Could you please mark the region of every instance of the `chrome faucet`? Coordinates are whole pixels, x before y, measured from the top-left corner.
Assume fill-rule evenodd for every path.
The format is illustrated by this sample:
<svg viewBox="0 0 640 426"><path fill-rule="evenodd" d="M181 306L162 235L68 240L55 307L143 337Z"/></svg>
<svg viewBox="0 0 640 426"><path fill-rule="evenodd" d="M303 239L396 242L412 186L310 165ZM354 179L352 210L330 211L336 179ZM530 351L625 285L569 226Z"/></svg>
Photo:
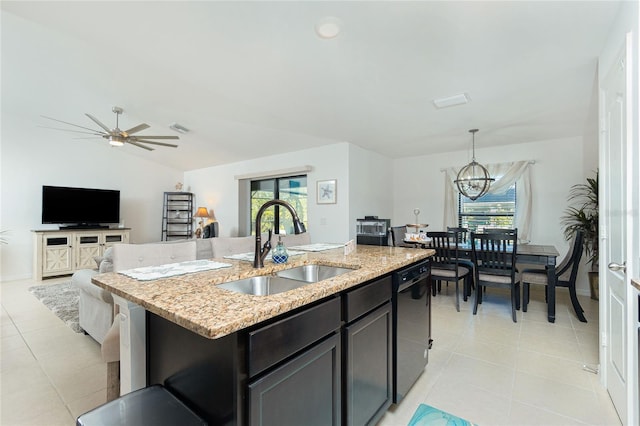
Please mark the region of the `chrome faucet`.
<svg viewBox="0 0 640 426"><path fill-rule="evenodd" d="M269 237L262 248L261 244L261 220L263 212L268 208L274 205L280 205L288 209L293 218L294 229L294 233L298 234L306 232L306 229L304 225L300 220L295 210L288 202L277 199L270 200L261 206L256 215L255 228L256 235L254 260L253 264L254 268L260 268L264 267L264 260L271 248L272 229L269 230Z"/></svg>

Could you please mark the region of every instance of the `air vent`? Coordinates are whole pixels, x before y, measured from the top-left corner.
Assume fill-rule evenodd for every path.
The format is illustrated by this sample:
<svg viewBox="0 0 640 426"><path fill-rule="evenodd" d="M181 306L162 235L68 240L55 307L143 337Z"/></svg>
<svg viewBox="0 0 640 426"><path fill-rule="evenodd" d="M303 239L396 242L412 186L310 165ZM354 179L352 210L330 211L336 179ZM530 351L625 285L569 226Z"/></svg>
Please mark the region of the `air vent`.
<svg viewBox="0 0 640 426"><path fill-rule="evenodd" d="M171 129L182 134L185 134L189 132L190 130L187 128L177 123L173 123L168 127Z"/></svg>
<svg viewBox="0 0 640 426"><path fill-rule="evenodd" d="M468 103L470 99L467 93L462 93L464 94L459 94L443 98L435 99L433 101L434 104L438 109L454 106L460 105Z"/></svg>

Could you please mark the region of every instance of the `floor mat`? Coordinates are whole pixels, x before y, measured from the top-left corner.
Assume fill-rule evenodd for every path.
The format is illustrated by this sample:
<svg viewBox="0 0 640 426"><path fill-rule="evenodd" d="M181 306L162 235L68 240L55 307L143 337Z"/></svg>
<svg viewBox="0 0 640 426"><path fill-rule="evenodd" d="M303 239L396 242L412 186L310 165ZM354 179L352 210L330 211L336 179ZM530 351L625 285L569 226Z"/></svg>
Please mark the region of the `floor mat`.
<svg viewBox="0 0 640 426"><path fill-rule="evenodd" d="M408 426L472 426L473 424L468 421L428 405L424 404L420 404L410 421Z"/></svg>

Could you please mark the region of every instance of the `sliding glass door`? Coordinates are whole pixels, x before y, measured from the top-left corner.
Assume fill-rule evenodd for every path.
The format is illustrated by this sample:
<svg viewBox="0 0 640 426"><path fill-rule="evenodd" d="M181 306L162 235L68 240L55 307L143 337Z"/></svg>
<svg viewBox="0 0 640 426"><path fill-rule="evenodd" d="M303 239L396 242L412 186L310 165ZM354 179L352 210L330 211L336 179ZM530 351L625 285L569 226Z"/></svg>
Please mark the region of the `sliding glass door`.
<svg viewBox="0 0 640 426"><path fill-rule="evenodd" d="M306 224L307 222L307 178L305 174L300 176L284 177L257 180L251 181L250 198L251 235L255 235L255 218L259 209L269 200L278 199L285 201L291 204L296 211L301 221ZM264 233L271 229L276 233L294 234L293 221L291 215L286 208L277 205L269 208L263 213L261 223L261 232Z"/></svg>

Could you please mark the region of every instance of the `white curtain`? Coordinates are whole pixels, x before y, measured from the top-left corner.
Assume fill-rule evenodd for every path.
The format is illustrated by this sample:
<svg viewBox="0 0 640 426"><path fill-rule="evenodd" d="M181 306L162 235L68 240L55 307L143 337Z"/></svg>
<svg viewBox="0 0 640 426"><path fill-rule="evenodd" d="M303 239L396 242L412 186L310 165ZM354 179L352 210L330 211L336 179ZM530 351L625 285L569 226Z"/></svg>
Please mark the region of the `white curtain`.
<svg viewBox="0 0 640 426"><path fill-rule="evenodd" d="M519 161L510 163L502 163L485 165L491 177L501 176L491 184L488 193L499 194L506 192L515 182L516 185L516 207L515 226L518 230L519 240L524 243L529 242L531 219L532 204L530 174L530 161ZM460 169L451 167L444 170L445 174L444 228L458 226L458 192L455 180Z"/></svg>

